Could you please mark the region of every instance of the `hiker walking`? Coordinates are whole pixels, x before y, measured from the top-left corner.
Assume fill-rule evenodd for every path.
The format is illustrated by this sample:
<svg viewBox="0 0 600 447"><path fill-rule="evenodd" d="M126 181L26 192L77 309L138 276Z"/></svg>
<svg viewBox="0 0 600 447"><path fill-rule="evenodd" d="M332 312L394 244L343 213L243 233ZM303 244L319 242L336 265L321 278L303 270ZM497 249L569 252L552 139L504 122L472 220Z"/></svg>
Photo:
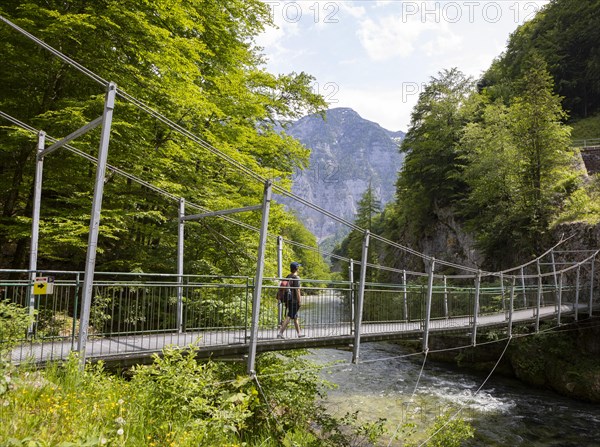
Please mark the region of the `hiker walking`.
<svg viewBox="0 0 600 447"><path fill-rule="evenodd" d="M290 321L293 320L298 337L305 337L301 332L297 317L298 311L301 305L301 296L300 279L297 273L299 268L302 265L297 262L292 262L290 265L290 274L285 277L288 281L286 294L284 300L281 300L285 303L287 310L287 314L285 320L284 320L278 333L278 338L285 338L283 335Z"/></svg>

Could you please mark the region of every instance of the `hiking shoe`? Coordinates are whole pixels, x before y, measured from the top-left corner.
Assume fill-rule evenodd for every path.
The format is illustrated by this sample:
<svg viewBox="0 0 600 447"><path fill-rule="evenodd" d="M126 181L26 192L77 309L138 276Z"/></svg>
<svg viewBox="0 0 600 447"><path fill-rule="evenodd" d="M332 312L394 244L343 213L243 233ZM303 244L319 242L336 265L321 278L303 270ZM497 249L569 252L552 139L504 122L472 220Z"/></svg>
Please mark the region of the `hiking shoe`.
<svg viewBox="0 0 600 447"><path fill-rule="evenodd" d="M277 337L279 339L285 339L284 335L282 334L278 334Z"/></svg>
<svg viewBox="0 0 600 447"><path fill-rule="evenodd" d="M304 338L305 336L305 334L299 334L298 337L300 338Z"/></svg>

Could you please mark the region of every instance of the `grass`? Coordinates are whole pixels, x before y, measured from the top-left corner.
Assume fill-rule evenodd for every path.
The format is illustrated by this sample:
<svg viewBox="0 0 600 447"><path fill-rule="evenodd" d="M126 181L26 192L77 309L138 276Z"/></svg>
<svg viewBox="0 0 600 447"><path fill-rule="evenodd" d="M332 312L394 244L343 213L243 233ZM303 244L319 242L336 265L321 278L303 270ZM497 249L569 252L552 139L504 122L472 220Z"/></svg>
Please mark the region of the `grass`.
<svg viewBox="0 0 600 447"><path fill-rule="evenodd" d="M187 350L167 348L161 357L156 357L153 365L136 367L127 378L105 372L101 364L91 365L80 371L78 359L75 355L63 364L55 363L41 371L25 367L17 368L6 363L0 364L0 374L6 386L0 389L0 445L4 447L69 447L73 446L184 447L218 446L225 447L260 447L300 446L307 447L363 445L364 438L374 439L380 436L379 427L349 427L327 431L315 430L316 426L324 427L323 420L333 427L343 426L341 422L324 414L316 399L322 395L325 382L318 378L320 368L295 353L287 357L275 354L263 354L258 361L257 370L262 372L261 386L245 374L242 364L197 361L192 347Z"/></svg>
<svg viewBox="0 0 600 447"><path fill-rule="evenodd" d="M572 132L571 136L573 140L600 138L600 114L579 120L569 124L572 126Z"/></svg>
<svg viewBox="0 0 600 447"><path fill-rule="evenodd" d="M600 175L595 175L591 177L589 182L571 194L557 218L553 223L553 225L572 222L582 222L591 225L595 225L600 223Z"/></svg>
<svg viewBox="0 0 600 447"><path fill-rule="evenodd" d="M227 366L220 366L212 362L198 363L191 353L170 351L164 359L157 359L152 367L138 368L129 379L105 372L101 365L87 367L82 373L79 369L79 363L75 355L64 364L54 364L43 371L25 368L16 369L5 365L4 376L9 377L7 390L0 396L0 445L37 447L98 446L202 446L206 445L241 446L252 415L260 433L265 420L261 417L262 403L257 399L258 393L249 379L223 380L223 374L230 375Z"/></svg>

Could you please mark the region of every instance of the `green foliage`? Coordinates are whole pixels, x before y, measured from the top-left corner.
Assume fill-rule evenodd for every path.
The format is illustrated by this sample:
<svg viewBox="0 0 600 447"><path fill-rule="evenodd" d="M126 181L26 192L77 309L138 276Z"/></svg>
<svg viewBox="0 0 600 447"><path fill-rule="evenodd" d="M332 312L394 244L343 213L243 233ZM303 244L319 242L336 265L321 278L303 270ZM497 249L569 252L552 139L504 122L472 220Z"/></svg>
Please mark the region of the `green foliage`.
<svg viewBox="0 0 600 447"><path fill-rule="evenodd" d="M184 350L169 348L155 358L153 365L134 367L129 380L106 373L101 364L86 367L85 371L80 371L78 358L74 355L64 364L51 364L45 371L14 370L10 388L0 399L3 422L0 426L0 444L19 446L65 446L77 445L198 447L203 446L280 446L293 439L312 439L315 446L333 444L318 444L319 433L313 433L310 422L316 420L320 407L315 404L325 385L318 377L319 368L297 355L288 357L272 354L259 357L257 365L260 387L245 374L242 364L197 361L194 348ZM363 436L375 436L376 430L365 426Z"/></svg>
<svg viewBox="0 0 600 447"><path fill-rule="evenodd" d="M298 247L289 247L290 244L284 244L283 259L283 276L287 275L290 262L296 261L302 264L300 275L303 279L327 281L330 277L329 267L324 260L322 255L318 251L319 246L314 235L308 231L296 216L287 217L283 216L278 223L281 227L281 234L283 238L302 244ZM311 284L309 280L303 287L323 287L324 283ZM271 276L277 276L274 270ZM304 247L313 247L312 250Z"/></svg>
<svg viewBox="0 0 600 447"><path fill-rule="evenodd" d="M246 428L247 420L252 415L251 408L257 401L257 393L252 386L248 386L249 379L241 377L230 383L220 385L217 381L219 376L219 366L213 362L201 363L197 361L193 350L183 351L176 349L166 349L163 354L163 358L156 357L153 365L149 367L137 367L134 372L131 386L135 396L133 404L145 407L147 412L144 416L156 422L154 433L149 434L159 442L168 442L168 436L165 432L169 425L169 421L179 421L183 426L179 429L191 431L186 440L187 444L195 442L205 445L209 435L215 443L231 442ZM179 437L183 433L173 433L172 438Z"/></svg>
<svg viewBox="0 0 600 447"><path fill-rule="evenodd" d="M2 300L0 303L0 356L2 356L11 349L17 342L25 337L28 328L34 317L29 315L29 310L7 300Z"/></svg>
<svg viewBox="0 0 600 447"><path fill-rule="evenodd" d="M480 107L483 111L480 120L466 124L461 142L464 151L465 167L464 177L471 190L464 202L464 213L471 228L476 232L478 244L491 260L502 261L510 252L508 263L540 251L544 233L549 227L555 213L575 187L572 165L573 153L570 147L570 128L561 123L565 115L560 104L560 99L552 93L552 81L545 69L544 61L533 58L532 67L517 84L519 94L511 99L509 107L498 101L491 103L482 98Z"/></svg>
<svg viewBox="0 0 600 447"><path fill-rule="evenodd" d="M348 413L341 418L336 418L325 414L317 420L320 427L320 445L334 446L348 446L357 447L374 445L376 441L386 434L387 430L384 426L385 419L381 419L371 422L359 423L359 411L352 413Z"/></svg>
<svg viewBox="0 0 600 447"><path fill-rule="evenodd" d="M0 13L104 78L116 82L119 88L138 98L226 154L237 163L251 169L266 178L280 178L285 186L294 170L306 166L309 151L297 141L279 132L273 124L277 119L293 119L305 113L319 111L326 105L322 97L311 92L312 77L305 73L274 75L265 71L261 53L253 39L271 24L268 5L258 0L221 2L198 0L174 4L164 0L87 2L80 0L66 2L33 0L18 2L11 0L0 5ZM110 141L109 162L191 203L211 209L235 208L261 202L263 185L251 180L206 150L125 101L117 100ZM8 93L0 98L0 107L7 113L56 137L64 136L102 114L104 89L6 26L0 28L0 50L7 60L0 69L0 81ZM178 203L110 171L106 176L97 264L99 269L110 271L175 271L176 261ZM45 157L39 267L81 269L85 258L95 167L86 160L62 148L58 152ZM31 187L33 179L36 137L9 125L0 128L3 143L0 153L0 266L24 267L26 259L31 210ZM216 218L186 225L186 272L250 274L254 270L257 235L252 231ZM99 134L97 129L77 139L74 146L95 156ZM239 218L249 225L260 226L260 213L247 213ZM288 215L281 206L273 206L273 216ZM270 231L276 234L282 230L278 220L273 220ZM198 209L187 206L187 214L197 213Z"/></svg>
<svg viewBox="0 0 600 447"><path fill-rule="evenodd" d="M594 226L600 222L600 176L596 175L586 184L572 193L568 198L563 208L553 224L567 222L575 222L582 221Z"/></svg>
<svg viewBox="0 0 600 447"><path fill-rule="evenodd" d="M380 234L383 230L383 218L381 202L376 195L370 184L358 203L357 212L355 220L355 224L362 228L376 234ZM361 262L363 247L365 236L364 232L356 230L352 230L335 249L333 253ZM367 262L373 264L377 264L380 251L380 244L376 241L370 238ZM349 280L349 273L346 267L347 263L336 263L336 269L341 270L341 275L345 280ZM367 281L374 281L377 275L377 271L370 268L367 272Z"/></svg>
<svg viewBox="0 0 600 447"><path fill-rule="evenodd" d="M427 445L434 447L460 447L466 440L474 437L474 429L468 422L461 418L452 417L450 414L445 414L438 417L430 431L431 438L428 440Z"/></svg>
<svg viewBox="0 0 600 447"><path fill-rule="evenodd" d="M582 119L577 120L570 123L572 127L572 136L573 140L590 139L596 139L600 138L600 114Z"/></svg>
<svg viewBox="0 0 600 447"><path fill-rule="evenodd" d="M403 168L399 176L397 187L398 204L404 214L422 226L426 226L437 208L447 206L464 193L464 184L461 176L462 168L458 158L457 144L460 138L460 132L466 121L463 106L473 88L473 82L456 69L441 71L436 79L434 76L421 93L417 104L413 110L409 129L400 149L406 153Z"/></svg>
<svg viewBox="0 0 600 447"><path fill-rule="evenodd" d="M495 61L479 83L480 88L485 88L496 98L510 99L513 95L515 82L529 69L528 65L534 55L540 56L548 64L548 69L554 80L554 92L563 98L563 105L574 117L584 117L592 115L600 109L600 86L597 81L600 73L600 53L597 46L600 36L597 19L600 8L600 3L596 0L585 2L574 0L556 0L549 3L531 20L523 24L511 35L505 52Z"/></svg>

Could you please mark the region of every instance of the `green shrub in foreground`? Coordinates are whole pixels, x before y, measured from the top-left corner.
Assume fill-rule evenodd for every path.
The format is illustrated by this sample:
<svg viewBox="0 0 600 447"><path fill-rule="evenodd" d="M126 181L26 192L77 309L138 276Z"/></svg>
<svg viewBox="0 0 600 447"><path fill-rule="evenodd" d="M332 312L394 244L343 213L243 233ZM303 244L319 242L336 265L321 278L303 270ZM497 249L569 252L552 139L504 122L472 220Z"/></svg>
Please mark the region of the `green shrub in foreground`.
<svg viewBox="0 0 600 447"><path fill-rule="evenodd" d="M319 368L296 353L286 356L272 353L259 356L257 364L258 380L246 376L243 364L197 361L194 349L182 350L173 348L164 350L162 357L156 356L152 365L134 367L129 379L105 372L102 364L88 365L82 373L77 357L73 356L63 364L53 364L42 371L29 370L23 367L13 370L9 389L0 398L0 445L38 447L97 446L159 446L177 447L222 446L233 447L326 446L357 445L354 441L360 435L364 439L376 437L377 431L360 428L347 432L355 436L332 436L331 424L344 423L330 418L328 422L317 402L326 385L318 376Z"/></svg>
<svg viewBox="0 0 600 447"><path fill-rule="evenodd" d="M32 318L29 314L29 310L7 300L2 300L0 303L0 354L6 354L14 345L18 340L24 338L28 328L32 321Z"/></svg>

